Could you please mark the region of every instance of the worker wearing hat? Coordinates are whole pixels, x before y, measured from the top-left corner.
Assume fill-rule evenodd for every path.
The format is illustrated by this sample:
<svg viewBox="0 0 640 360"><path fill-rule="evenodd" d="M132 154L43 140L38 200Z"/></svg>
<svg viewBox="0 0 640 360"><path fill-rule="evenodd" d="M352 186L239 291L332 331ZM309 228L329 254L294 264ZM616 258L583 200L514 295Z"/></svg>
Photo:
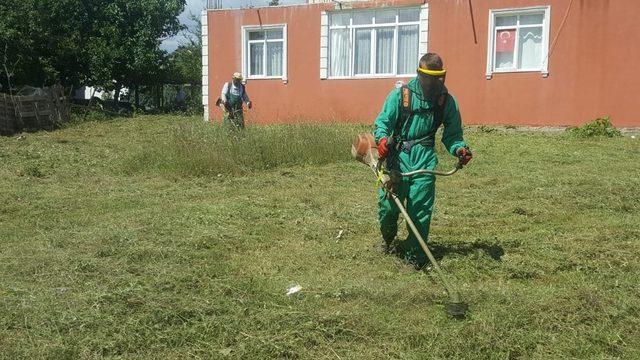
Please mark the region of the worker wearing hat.
<svg viewBox="0 0 640 360"><path fill-rule="evenodd" d="M374 123L374 136L378 147L379 159L385 159L388 170L408 172L420 169L434 169L438 161L435 149L435 136L440 124L444 125L441 141L450 154L458 157L463 165L471 160L472 155L463 138L461 118L457 101L448 91L444 84L446 71L443 67L442 59L436 53L428 53L421 58L417 72L417 76L406 85L392 91L388 96L380 113ZM399 180L393 191L406 206L408 212L422 237L427 241L435 196L435 175L423 174ZM380 189L379 200L379 218L384 248L388 252L395 250L400 256L417 267L426 265L426 256L413 232L409 230L409 237L404 241L395 241L399 209L386 195L384 191Z"/></svg>
<svg viewBox="0 0 640 360"><path fill-rule="evenodd" d="M232 77L232 82L227 82L223 85L220 99L218 100L218 104L223 109L224 115L223 123L238 129L242 129L245 127L242 103L246 103L248 108L252 109L252 103L249 98L246 91L245 85L242 84L243 77L239 72L235 72Z"/></svg>

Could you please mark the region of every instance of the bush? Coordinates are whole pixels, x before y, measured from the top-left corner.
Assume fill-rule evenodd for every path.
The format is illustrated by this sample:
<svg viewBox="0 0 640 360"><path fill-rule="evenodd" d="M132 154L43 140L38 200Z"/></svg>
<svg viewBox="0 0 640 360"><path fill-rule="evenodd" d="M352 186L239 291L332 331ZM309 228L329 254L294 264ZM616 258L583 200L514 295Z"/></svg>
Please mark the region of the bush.
<svg viewBox="0 0 640 360"><path fill-rule="evenodd" d="M98 100L94 102L86 102L82 104L72 104L70 109L71 121L72 124L87 122L100 122L122 117L131 117L133 114L133 110L130 104L127 106L120 106L121 102L118 106Z"/></svg>
<svg viewBox="0 0 640 360"><path fill-rule="evenodd" d="M611 124L609 116L605 116L597 119L580 127L569 128L568 130L573 134L579 137L587 138L592 137L618 137L622 136L621 132Z"/></svg>

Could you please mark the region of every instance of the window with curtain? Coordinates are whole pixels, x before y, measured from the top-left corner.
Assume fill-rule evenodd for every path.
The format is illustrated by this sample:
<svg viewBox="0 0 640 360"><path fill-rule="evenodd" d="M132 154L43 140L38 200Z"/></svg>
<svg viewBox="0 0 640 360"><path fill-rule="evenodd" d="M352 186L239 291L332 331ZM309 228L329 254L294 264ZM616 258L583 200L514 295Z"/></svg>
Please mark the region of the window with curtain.
<svg viewBox="0 0 640 360"><path fill-rule="evenodd" d="M330 77L396 76L413 75L418 65L419 47L419 26L420 8L410 8L392 9L386 8L375 10L361 10L332 12L329 17L329 43L328 64Z"/></svg>
<svg viewBox="0 0 640 360"><path fill-rule="evenodd" d="M250 29L246 31L246 70L249 78L282 78L284 73L285 55L284 49L285 49L284 27L276 27L257 30Z"/></svg>
<svg viewBox="0 0 640 360"><path fill-rule="evenodd" d="M491 50L489 54L487 76L494 72L539 71L546 71L546 58L548 49L549 17L549 7L542 8L531 8L516 10L495 10L491 12L491 19L489 39Z"/></svg>

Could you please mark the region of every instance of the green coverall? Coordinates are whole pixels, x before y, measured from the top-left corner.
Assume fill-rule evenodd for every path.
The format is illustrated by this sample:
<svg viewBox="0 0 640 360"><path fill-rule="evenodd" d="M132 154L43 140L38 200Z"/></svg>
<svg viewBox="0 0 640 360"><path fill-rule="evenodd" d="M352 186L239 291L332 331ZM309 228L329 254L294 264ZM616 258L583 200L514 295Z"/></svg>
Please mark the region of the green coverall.
<svg viewBox="0 0 640 360"><path fill-rule="evenodd" d="M234 95L229 90L227 101L227 107L225 108L224 115L223 123L229 126L240 129L244 129L244 117L242 105L243 101L242 95Z"/></svg>
<svg viewBox="0 0 640 360"><path fill-rule="evenodd" d="M397 189L396 193L401 201L406 204L406 209L424 240L427 241L435 196L435 175L422 174L407 178L403 178ZM402 139L411 140L424 138L432 131L434 105L424 100L423 92L418 79L414 78L407 85L412 94L411 105L413 112L412 119L407 120L401 131ZM444 126L442 142L450 153L455 156L457 149L467 146L463 140L462 127L458 104L453 96L449 95L444 108L442 122ZM396 170L407 172L422 169L434 169L438 161L434 148L415 143L409 153L399 151L395 153L398 161L387 161L396 165ZM374 135L377 143L384 137L392 136L397 122L402 121L400 111L401 89L394 89L387 97L383 107L374 124ZM383 239L390 242L394 239L397 233L397 222L400 211L394 201L385 197L385 192L381 189L379 193L379 215L380 227ZM426 264L426 255L409 228L409 235L406 241L400 242L397 248L398 255L420 267Z"/></svg>

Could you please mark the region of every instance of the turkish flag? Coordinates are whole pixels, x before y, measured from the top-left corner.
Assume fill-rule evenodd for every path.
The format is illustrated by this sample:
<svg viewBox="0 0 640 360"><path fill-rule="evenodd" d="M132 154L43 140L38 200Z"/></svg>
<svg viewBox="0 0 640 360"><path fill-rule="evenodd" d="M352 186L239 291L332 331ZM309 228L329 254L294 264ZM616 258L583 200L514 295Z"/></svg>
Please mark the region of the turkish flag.
<svg viewBox="0 0 640 360"><path fill-rule="evenodd" d="M496 33L496 52L513 52L515 45L516 29L508 30L498 30Z"/></svg>

